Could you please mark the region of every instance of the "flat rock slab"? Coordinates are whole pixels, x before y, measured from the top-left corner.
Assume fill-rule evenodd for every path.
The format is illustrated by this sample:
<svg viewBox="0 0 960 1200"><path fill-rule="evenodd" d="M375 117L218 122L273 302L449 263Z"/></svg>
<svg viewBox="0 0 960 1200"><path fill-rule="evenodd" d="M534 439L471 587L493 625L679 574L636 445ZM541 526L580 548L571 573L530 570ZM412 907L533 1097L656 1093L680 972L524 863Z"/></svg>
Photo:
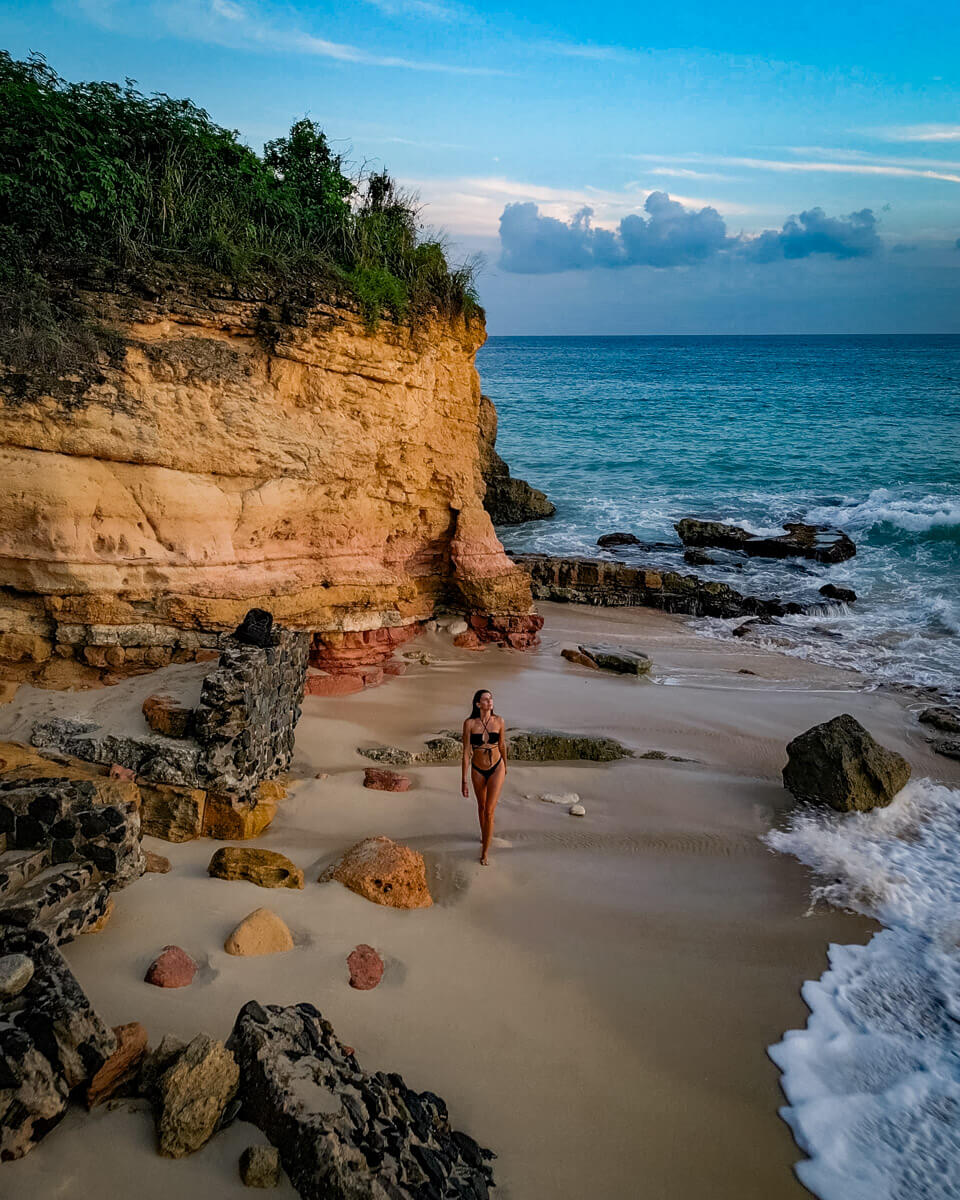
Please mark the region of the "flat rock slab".
<svg viewBox="0 0 960 1200"><path fill-rule="evenodd" d="M411 786L411 780L407 776L388 770L376 768L365 768L363 786L370 789L394 792L407 792Z"/></svg>
<svg viewBox="0 0 960 1200"><path fill-rule="evenodd" d="M278 852L249 847L223 847L214 853L208 866L208 874L213 877L228 880L244 880L265 888L281 888L302 889L304 885L303 872L289 858Z"/></svg>
<svg viewBox="0 0 960 1200"><path fill-rule="evenodd" d="M354 845L334 864L325 869L319 877L319 882L337 881L356 893L377 904L401 909L419 909L432 906L433 900L427 884L425 864L422 854L385 836L363 839Z"/></svg>
<svg viewBox="0 0 960 1200"><path fill-rule="evenodd" d="M381 981L384 971L384 964L382 959L374 948L366 944L359 944L350 954L347 959L350 976L350 986L358 990L370 990L376 987Z"/></svg>
<svg viewBox="0 0 960 1200"><path fill-rule="evenodd" d="M623 674L644 675L650 671L652 664L651 659L643 653L614 645L601 643L599 644L581 645L577 647L578 652L592 662L597 668Z"/></svg>
<svg viewBox="0 0 960 1200"><path fill-rule="evenodd" d="M259 1127L279 1150L283 1166L303 1200L397 1200L404 1198L487 1200L493 1181L489 1160L496 1157L463 1132L451 1128L445 1101L431 1092L414 1092L397 1073L363 1071L352 1051L338 1041L329 1022L309 1003L285 1007L250 1002L240 1011L227 1044L240 1065L241 1116Z"/></svg>
<svg viewBox="0 0 960 1200"><path fill-rule="evenodd" d="M554 761L577 760L607 762L631 756L632 751L615 739L601 736L542 729L525 730L515 728L507 730L508 758L520 761ZM407 766L415 763L434 764L452 763L460 761L462 754L462 735L460 731L443 730L437 736L427 739L423 750L418 752L395 746L378 746L358 749L358 753L371 760L393 766Z"/></svg>
<svg viewBox="0 0 960 1200"><path fill-rule="evenodd" d="M180 988L191 984L198 968L196 962L181 948L175 945L168 945L150 965L145 976L145 982L164 988Z"/></svg>
<svg viewBox="0 0 960 1200"><path fill-rule="evenodd" d="M277 914L266 908L259 908L247 915L226 939L223 947L227 953L236 956L261 956L285 952L294 949L293 937L287 925Z"/></svg>
<svg viewBox="0 0 960 1200"><path fill-rule="evenodd" d="M840 812L863 811L890 804L896 794L909 781L911 766L901 755L880 745L857 720L847 713L801 733L787 747L788 761L783 770L784 786L799 800L818 805L826 805Z"/></svg>

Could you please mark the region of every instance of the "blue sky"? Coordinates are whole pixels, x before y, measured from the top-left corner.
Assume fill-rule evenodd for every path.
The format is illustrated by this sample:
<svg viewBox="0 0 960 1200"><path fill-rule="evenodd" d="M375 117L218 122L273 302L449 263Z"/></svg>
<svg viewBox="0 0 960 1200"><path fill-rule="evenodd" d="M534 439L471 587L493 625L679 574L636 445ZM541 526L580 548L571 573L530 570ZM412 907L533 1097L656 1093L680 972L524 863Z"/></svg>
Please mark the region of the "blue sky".
<svg viewBox="0 0 960 1200"><path fill-rule="evenodd" d="M1 44L19 57L37 49L69 79L134 77L144 90L189 96L257 147L307 113L355 163L383 164L423 198L425 222L444 231L458 252L485 255L480 287L493 333L796 332L960 331L960 5L943 2L807 3L734 5L518 3L508 10L444 0L345 0L336 4L207 0L54 0L0 4Z"/></svg>

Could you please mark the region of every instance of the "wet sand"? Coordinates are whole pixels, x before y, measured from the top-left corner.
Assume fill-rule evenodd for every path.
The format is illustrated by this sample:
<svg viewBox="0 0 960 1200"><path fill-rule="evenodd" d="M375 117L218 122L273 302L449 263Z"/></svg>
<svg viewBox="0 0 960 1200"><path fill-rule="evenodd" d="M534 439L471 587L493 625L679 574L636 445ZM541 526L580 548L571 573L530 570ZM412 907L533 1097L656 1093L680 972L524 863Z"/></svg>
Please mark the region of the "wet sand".
<svg viewBox="0 0 960 1200"><path fill-rule="evenodd" d="M227 1035L242 1003L313 1002L368 1069L399 1070L410 1085L442 1094L455 1124L498 1152L496 1175L500 1200L704 1200L788 1200L808 1195L791 1173L799 1152L776 1112L783 1099L765 1047L806 1020L799 985L825 970L827 943L865 941L874 927L863 919L831 911L808 912L809 874L797 862L769 852L759 839L792 803L778 779L787 740L810 726L847 710L913 763L914 775L960 781L959 765L931 755L903 696L866 690L858 676L741 645L698 638L679 619L649 612L544 605L543 648L534 654L456 651L443 633L410 644L442 660L349 699L306 699L288 799L259 845L286 853L307 872L304 891L265 891L250 884L209 879L204 869L218 843L144 843L173 861L171 874L147 876L116 896L116 912L105 930L64 948L78 979L107 1023L143 1020L154 1044L165 1033ZM117 1111L73 1112L31 1156L2 1168L0 1194L73 1200L104 1195L156 1200L243 1196L235 1159L258 1132L239 1123L190 1159L172 1163L155 1155L149 1114L125 1102ZM365 791L358 747L387 742L415 749L426 735L461 722L474 689L488 686L508 724L612 734L640 753L654 749L691 760L509 765L490 867L479 867L475 803L459 796L459 766L413 766L410 793ZM335 884L314 883L323 866L360 837L383 833L424 852L437 904L430 910L403 912L375 906ZM0 736L16 736L35 717L90 706L97 719L127 721L157 676L70 697L25 688L0 715ZM241 918L261 904L274 908L291 926L298 946L283 957L236 960L221 950L224 938ZM573 666L559 656L560 646L600 639L637 647L654 658L652 680L628 679ZM167 992L142 983L147 964L167 942L181 945L203 964L191 988ZM345 957L359 941L375 945L388 965L380 987L364 994L349 988ZM583 819L537 799L541 792L579 792L588 813ZM181 686L195 686L190 669L175 668Z"/></svg>

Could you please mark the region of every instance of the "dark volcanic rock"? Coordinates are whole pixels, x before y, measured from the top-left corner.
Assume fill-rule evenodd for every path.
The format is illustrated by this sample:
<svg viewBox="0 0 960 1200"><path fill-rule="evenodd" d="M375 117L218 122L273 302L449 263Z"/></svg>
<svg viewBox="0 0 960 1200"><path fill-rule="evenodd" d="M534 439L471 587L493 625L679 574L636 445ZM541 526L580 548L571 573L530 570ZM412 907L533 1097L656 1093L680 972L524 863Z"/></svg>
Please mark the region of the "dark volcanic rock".
<svg viewBox="0 0 960 1200"><path fill-rule="evenodd" d="M783 771L784 786L799 800L820 805L825 804L841 812L864 811L889 804L910 778L910 764L900 755L883 747L849 714L842 715L810 729L793 740L787 747L788 762Z"/></svg>
<svg viewBox="0 0 960 1200"><path fill-rule="evenodd" d="M805 557L821 563L837 563L853 557L856 552L855 544L844 532L827 526L816 526L797 522L784 524L785 534L773 536L758 536L736 526L693 518L685 518L674 525L684 545L696 547L713 546L740 551L751 557Z"/></svg>
<svg viewBox="0 0 960 1200"><path fill-rule="evenodd" d="M273 631L273 615L264 609L254 608L248 611L239 627L235 630L233 637L242 644L263 649L268 648L274 644Z"/></svg>
<svg viewBox="0 0 960 1200"><path fill-rule="evenodd" d="M508 466L495 450L497 430L497 413L492 401L487 396L481 396L480 416L480 468L486 487L484 505L495 525L512 525L553 516L557 509L544 493L532 487L522 480L512 477Z"/></svg>
<svg viewBox="0 0 960 1200"><path fill-rule="evenodd" d="M116 1038L94 1011L63 958L51 941L40 930L0 929L0 955L23 955L34 964L33 976L17 996L0 1003L0 1161L21 1158L66 1114L70 1093L97 1073L116 1049Z"/></svg>
<svg viewBox="0 0 960 1200"><path fill-rule="evenodd" d="M819 593L826 598L838 601L842 603L849 604L856 601L857 595L853 589L842 587L829 583L819 588Z"/></svg>
<svg viewBox="0 0 960 1200"><path fill-rule="evenodd" d="M695 548L689 548L684 551L683 557L686 562L691 565L711 565L715 564L717 560L710 555L699 549Z"/></svg>
<svg viewBox="0 0 960 1200"><path fill-rule="evenodd" d="M937 753L950 758L960 760L960 739L929 739L929 744L933 750Z"/></svg>
<svg viewBox="0 0 960 1200"><path fill-rule="evenodd" d="M227 1045L240 1064L241 1117L256 1124L279 1150L284 1169L304 1200L399 1200L419 1198L486 1200L494 1180L487 1160L495 1157L466 1134L451 1129L445 1103L433 1093L412 1091L397 1073L366 1073L315 1008L307 1003L286 1007L248 1003L240 1012Z"/></svg>
<svg viewBox="0 0 960 1200"><path fill-rule="evenodd" d="M613 532L602 536L597 539L596 546L603 548L608 548L620 546L641 546L645 544L634 535L626 532Z"/></svg>
<svg viewBox="0 0 960 1200"><path fill-rule="evenodd" d="M783 615L785 608L778 599L747 596L723 583L704 580L696 576L654 566L638 566L608 559L562 558L543 555L515 555L513 560L530 575L533 595L536 599L611 607L649 607L672 613L728 618L766 614L776 616Z"/></svg>
<svg viewBox="0 0 960 1200"><path fill-rule="evenodd" d="M960 712L943 706L935 706L923 710L919 715L918 720L922 723L947 733L960 735Z"/></svg>

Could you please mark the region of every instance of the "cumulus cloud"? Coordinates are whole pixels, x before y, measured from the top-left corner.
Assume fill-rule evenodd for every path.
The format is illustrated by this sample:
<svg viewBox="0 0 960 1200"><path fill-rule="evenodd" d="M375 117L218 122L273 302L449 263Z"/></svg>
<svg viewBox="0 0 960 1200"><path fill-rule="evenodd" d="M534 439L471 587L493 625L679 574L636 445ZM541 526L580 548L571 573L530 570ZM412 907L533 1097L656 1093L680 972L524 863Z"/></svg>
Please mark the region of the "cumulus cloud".
<svg viewBox="0 0 960 1200"><path fill-rule="evenodd" d="M718 255L738 254L760 264L823 255L839 260L872 256L881 248L877 219L870 208L839 217L830 217L819 207L789 218L779 230L767 230L755 237L729 236L724 220L714 207L690 208L663 192L651 192L644 203L645 215L624 215L615 230L592 225L593 209L584 205L568 221L547 215L533 202L507 203L500 217L501 267L510 273L531 274L644 265L659 268L697 265Z"/></svg>
<svg viewBox="0 0 960 1200"><path fill-rule="evenodd" d="M744 252L757 262L769 262L781 259L799 259L822 253L837 259L845 259L870 256L880 248L881 242L877 230L877 220L871 209L864 209L844 217L828 217L821 208L817 207L800 213L798 217L790 217L779 231L769 230L744 243Z"/></svg>
<svg viewBox="0 0 960 1200"><path fill-rule="evenodd" d="M635 213L623 217L615 231L592 226L593 209L585 205L568 222L541 214L537 203L507 203L500 218L501 266L509 272L532 274L605 267L643 266L670 267L699 263L731 244L722 216L713 208L690 209L663 192L651 192L644 203L646 218Z"/></svg>

